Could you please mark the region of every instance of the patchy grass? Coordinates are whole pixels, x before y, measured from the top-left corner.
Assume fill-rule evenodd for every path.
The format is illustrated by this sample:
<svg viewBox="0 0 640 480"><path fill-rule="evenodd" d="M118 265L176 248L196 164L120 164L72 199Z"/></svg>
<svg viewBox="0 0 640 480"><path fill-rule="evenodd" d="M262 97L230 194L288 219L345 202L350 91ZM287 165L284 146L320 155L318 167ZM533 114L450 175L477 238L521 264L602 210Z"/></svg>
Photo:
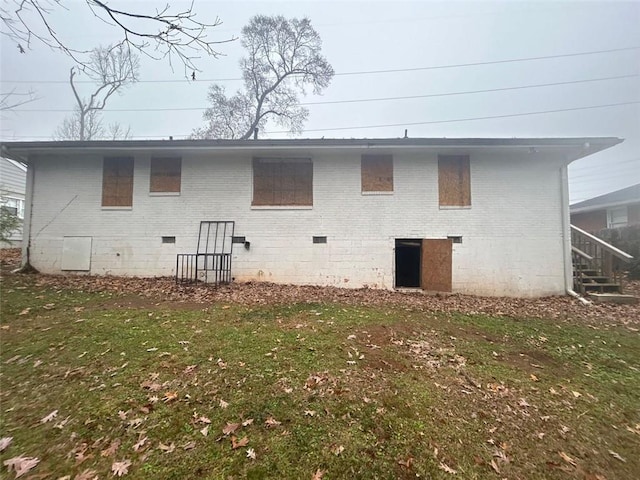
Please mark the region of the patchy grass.
<svg viewBox="0 0 640 480"><path fill-rule="evenodd" d="M578 321L514 318L493 315L408 309L397 303L362 306L336 302L253 305L219 302L206 305L168 303L157 297L141 301L127 292L85 291L39 283L39 277L7 275L2 280L0 436L14 439L0 455L2 462L19 455L40 459L31 472L45 478L108 478L114 465L130 463L126 478L210 478L450 478L526 478L636 479L640 472L640 338L634 328L583 326Z"/></svg>

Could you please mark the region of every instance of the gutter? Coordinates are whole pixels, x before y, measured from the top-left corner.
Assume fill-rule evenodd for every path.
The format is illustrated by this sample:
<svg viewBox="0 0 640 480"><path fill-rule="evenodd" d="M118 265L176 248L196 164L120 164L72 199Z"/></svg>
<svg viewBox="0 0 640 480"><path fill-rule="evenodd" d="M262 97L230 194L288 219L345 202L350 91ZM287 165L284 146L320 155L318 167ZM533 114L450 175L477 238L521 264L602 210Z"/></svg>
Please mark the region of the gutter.
<svg viewBox="0 0 640 480"><path fill-rule="evenodd" d="M573 290L573 269L571 249L570 217L569 206L568 171L568 166L564 165L560 168L561 178L562 230L564 267L565 285L565 290L568 295L578 300L584 305L591 305L592 302L584 298Z"/></svg>
<svg viewBox="0 0 640 480"><path fill-rule="evenodd" d="M25 215L23 223L22 255L21 270L28 270L32 268L30 262L31 231L32 229L32 216L35 176L35 163L26 161L22 161L27 165L26 180L25 203Z"/></svg>

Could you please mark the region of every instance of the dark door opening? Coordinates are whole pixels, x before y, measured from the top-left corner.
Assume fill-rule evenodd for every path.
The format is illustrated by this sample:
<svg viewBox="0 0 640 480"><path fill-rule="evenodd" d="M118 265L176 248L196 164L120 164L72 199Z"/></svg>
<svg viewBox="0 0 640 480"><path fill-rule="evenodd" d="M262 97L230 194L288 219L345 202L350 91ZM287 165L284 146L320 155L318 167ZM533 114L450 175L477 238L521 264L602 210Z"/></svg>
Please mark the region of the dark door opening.
<svg viewBox="0 0 640 480"><path fill-rule="evenodd" d="M421 285L420 276L421 278L421 251L422 241L419 239L396 239L395 244L395 287L404 287L419 288Z"/></svg>

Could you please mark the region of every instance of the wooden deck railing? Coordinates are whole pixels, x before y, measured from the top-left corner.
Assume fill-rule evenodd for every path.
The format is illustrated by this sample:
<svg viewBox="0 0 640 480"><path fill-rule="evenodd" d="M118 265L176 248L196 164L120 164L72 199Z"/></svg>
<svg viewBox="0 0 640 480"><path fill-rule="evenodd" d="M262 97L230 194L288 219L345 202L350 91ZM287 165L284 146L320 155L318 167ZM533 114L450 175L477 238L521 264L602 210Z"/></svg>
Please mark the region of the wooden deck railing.
<svg viewBox="0 0 640 480"><path fill-rule="evenodd" d="M608 277L616 283L620 283L622 280L620 270L614 261L614 257L625 263L627 263L634 259L632 256L583 230L571 224L571 237L572 253L574 260L574 267L579 275L581 270L594 270L600 275Z"/></svg>

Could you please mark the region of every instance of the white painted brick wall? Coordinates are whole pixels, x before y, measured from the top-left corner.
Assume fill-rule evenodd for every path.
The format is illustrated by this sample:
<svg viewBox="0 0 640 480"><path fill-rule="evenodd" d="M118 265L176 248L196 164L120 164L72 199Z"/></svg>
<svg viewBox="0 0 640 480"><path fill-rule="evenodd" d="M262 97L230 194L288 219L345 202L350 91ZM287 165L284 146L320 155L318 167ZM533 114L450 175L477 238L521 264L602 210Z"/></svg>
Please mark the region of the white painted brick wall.
<svg viewBox="0 0 640 480"><path fill-rule="evenodd" d="M383 288L394 287L394 239L399 238L444 238L448 235L462 235L463 243L453 245L453 290L459 292L487 295L535 296L564 293L561 208L560 162L540 155L515 158L480 152L471 155L472 208L466 209L439 209L438 202L436 150L419 155L398 153L394 155L394 193L390 195L362 195L360 183L360 151L347 154L314 154L314 204L312 209L251 209L252 177L250 156L239 155L220 157L183 155L181 195L177 196L149 196L149 154L135 154L134 198L131 210L105 210L101 208L102 155L73 158L42 158L36 163L31 236L31 263L42 272L60 273L63 236L93 236L91 273L145 276L174 275L176 253L195 253L200 220L235 220L235 234L243 236L252 244L249 251L234 244L233 275L237 281L260 280L291 283ZM313 235L328 236L328 244L312 244ZM161 236L176 236L176 244L162 244Z"/></svg>

